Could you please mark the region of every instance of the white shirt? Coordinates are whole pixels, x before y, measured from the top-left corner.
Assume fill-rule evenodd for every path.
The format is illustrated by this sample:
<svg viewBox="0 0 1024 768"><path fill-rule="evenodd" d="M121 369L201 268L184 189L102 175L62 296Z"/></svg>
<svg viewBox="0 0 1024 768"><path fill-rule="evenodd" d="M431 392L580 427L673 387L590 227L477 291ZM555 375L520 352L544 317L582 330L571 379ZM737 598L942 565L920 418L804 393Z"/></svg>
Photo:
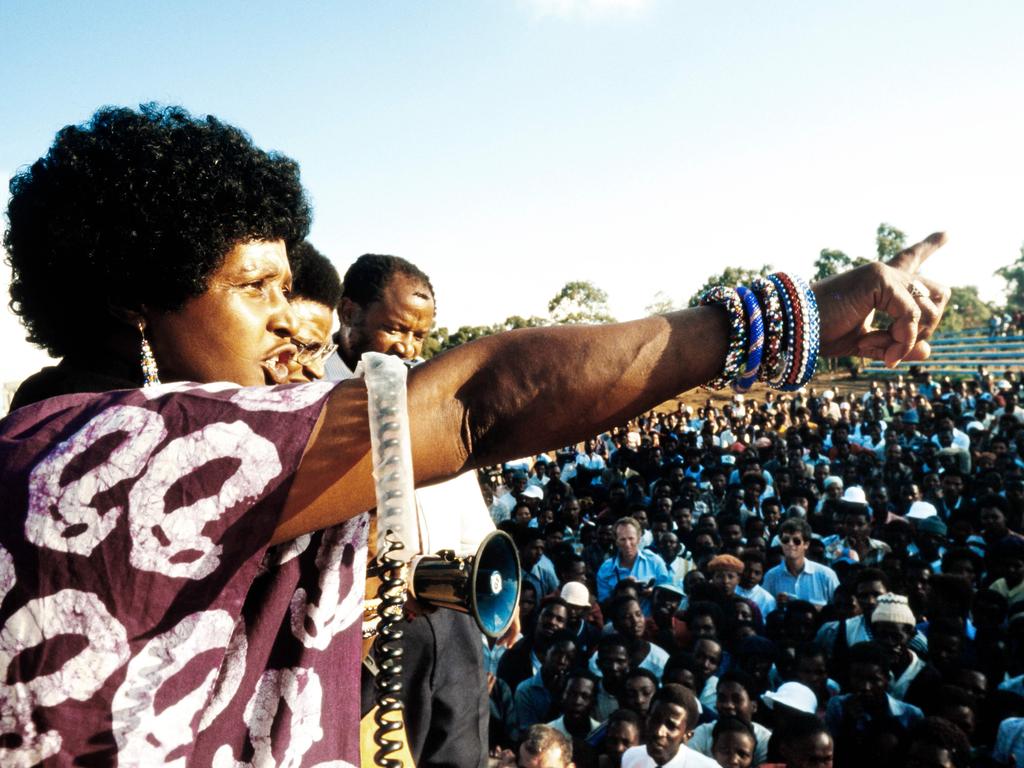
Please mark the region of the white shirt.
<svg viewBox="0 0 1024 768"><path fill-rule="evenodd" d="M661 768L722 768L717 762L684 745L680 745L678 752L669 762L662 764ZM657 768L658 764L648 755L646 746L640 745L626 750L622 755L621 768Z"/></svg>
<svg viewBox="0 0 1024 768"><path fill-rule="evenodd" d="M496 527L485 504L475 472L470 471L437 485L416 489L418 508L420 543L419 552L433 554L442 549L452 549L458 556L475 554L480 543L487 534ZM332 367L330 379L336 381L344 380L362 375L362 370L350 371L338 355L334 355L339 365Z"/></svg>

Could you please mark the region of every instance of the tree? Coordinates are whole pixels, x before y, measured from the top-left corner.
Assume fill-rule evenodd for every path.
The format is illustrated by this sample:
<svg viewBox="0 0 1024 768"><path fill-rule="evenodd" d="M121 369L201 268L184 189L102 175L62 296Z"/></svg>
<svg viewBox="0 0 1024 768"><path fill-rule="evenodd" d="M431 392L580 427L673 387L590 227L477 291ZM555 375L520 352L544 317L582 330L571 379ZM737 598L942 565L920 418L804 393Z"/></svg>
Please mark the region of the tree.
<svg viewBox="0 0 1024 768"><path fill-rule="evenodd" d="M765 276L773 272L774 268L770 264L766 264L758 270L734 267L726 267L722 273L709 277L702 286L689 300L689 306L696 306L699 302L700 297L706 290L717 285L723 285L731 287L738 285L749 285L756 277Z"/></svg>
<svg viewBox="0 0 1024 768"><path fill-rule="evenodd" d="M993 308L987 303L981 300L976 286L956 286L951 288L951 297L943 316L938 327L939 331L948 332L984 326L993 313Z"/></svg>
<svg viewBox="0 0 1024 768"><path fill-rule="evenodd" d="M813 263L816 270L813 280L821 280L843 271L852 264L852 259L842 251L833 249L823 248L820 252L818 259Z"/></svg>
<svg viewBox="0 0 1024 768"><path fill-rule="evenodd" d="M663 314L679 309L675 301L662 291L657 291L653 299L653 302L645 307L645 310L648 315Z"/></svg>
<svg viewBox="0 0 1024 768"><path fill-rule="evenodd" d="M876 233L876 243L878 258L881 260L886 260L892 258L906 247L906 234L892 225L883 222L879 226Z"/></svg>
<svg viewBox="0 0 1024 768"><path fill-rule="evenodd" d="M1007 309L1013 311L1024 310L1024 245L1022 245L1019 258L1014 263L996 270L995 274L1007 282L1006 290Z"/></svg>
<svg viewBox="0 0 1024 768"><path fill-rule="evenodd" d="M514 315L507 318L497 329L497 331L506 331L527 328L542 327L550 324L548 320L544 318L536 316L532 316L525 318L518 315Z"/></svg>
<svg viewBox="0 0 1024 768"><path fill-rule="evenodd" d="M607 305L608 297L606 292L587 281L571 281L566 283L556 296L549 301L548 308L552 321L557 324L602 323L614 322Z"/></svg>

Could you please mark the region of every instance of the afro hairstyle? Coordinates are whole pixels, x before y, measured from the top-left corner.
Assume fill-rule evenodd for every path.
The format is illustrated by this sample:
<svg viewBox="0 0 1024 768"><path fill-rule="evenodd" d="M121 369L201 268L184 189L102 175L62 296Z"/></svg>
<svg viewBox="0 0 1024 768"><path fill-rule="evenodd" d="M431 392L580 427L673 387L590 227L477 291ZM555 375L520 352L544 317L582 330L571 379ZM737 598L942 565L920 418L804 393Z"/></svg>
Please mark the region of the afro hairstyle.
<svg viewBox="0 0 1024 768"><path fill-rule="evenodd" d="M9 307L23 320L28 340L58 357L95 346L95 339L118 325L112 310L150 308L172 312L206 291L210 277L234 247L245 242L282 240L290 247L305 238L311 222L311 208L301 184L298 165L289 158L257 148L247 134L211 116L195 117L182 108L146 104L137 109L103 107L87 123L61 128L46 154L11 180L4 244L12 273Z"/></svg>

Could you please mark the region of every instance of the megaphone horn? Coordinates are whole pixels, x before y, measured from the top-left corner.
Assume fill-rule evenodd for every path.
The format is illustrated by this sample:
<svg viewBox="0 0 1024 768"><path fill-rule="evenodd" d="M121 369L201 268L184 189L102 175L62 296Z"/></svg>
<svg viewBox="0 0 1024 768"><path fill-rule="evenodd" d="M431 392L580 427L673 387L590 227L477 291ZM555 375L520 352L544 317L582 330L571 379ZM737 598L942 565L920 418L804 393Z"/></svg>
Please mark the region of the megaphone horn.
<svg viewBox="0 0 1024 768"><path fill-rule="evenodd" d="M435 555L425 555L414 558L411 564L410 592L419 601L432 606L447 608L471 615L483 633L492 638L499 638L511 623L517 605L520 585L520 565L516 546L509 535L501 531L493 531L483 540L474 556L457 557L451 550L445 550Z"/></svg>

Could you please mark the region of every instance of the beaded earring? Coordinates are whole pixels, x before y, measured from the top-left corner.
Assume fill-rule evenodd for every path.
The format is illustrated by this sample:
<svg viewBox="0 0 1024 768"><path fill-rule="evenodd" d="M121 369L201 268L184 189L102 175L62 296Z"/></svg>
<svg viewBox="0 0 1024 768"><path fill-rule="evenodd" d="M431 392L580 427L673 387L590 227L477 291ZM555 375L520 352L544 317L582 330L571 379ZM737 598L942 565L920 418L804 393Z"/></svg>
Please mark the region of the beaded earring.
<svg viewBox="0 0 1024 768"><path fill-rule="evenodd" d="M149 343L145 335L145 320L138 320L138 326L141 337L141 341L140 362L144 379L143 387L148 387L155 386L160 384L159 376L156 362Z"/></svg>

